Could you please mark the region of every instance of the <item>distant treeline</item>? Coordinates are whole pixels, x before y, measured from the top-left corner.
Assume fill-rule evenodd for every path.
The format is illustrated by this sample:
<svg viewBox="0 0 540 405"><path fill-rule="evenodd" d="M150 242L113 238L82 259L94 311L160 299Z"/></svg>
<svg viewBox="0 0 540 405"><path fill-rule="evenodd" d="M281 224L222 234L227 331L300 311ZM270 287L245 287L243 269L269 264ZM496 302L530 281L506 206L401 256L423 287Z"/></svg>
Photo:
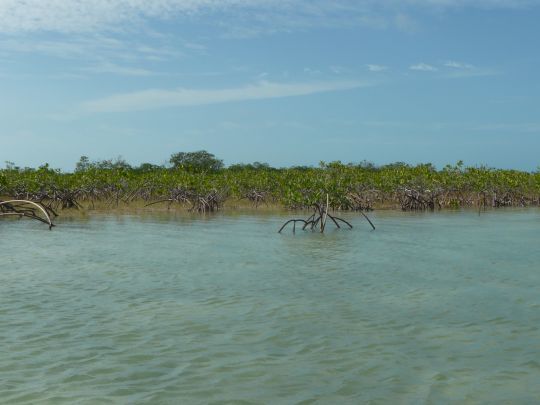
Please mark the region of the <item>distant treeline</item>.
<svg viewBox="0 0 540 405"><path fill-rule="evenodd" d="M138 172L148 172L160 169L182 169L192 172L214 172L225 169L224 162L205 150L193 152L181 152L173 154L169 160L169 164L158 165L153 163L143 163L139 165L132 165L120 156L115 159L101 160L92 161L86 156L81 156L79 161L75 165L75 172L87 171L93 169L115 169L132 170ZM257 169L272 169L276 170L277 168L272 167L267 163L253 162L251 163L238 163L230 165L225 168L229 170ZM21 168L13 162L5 161L5 168L9 170L24 171L31 171L36 169L29 167ZM376 164L366 161L355 164L349 162L346 166L356 166L364 168L377 168ZM407 166L407 164L398 162L386 166ZM309 169L311 166L294 166L291 168L302 169ZM49 164L47 163L38 168L50 168ZM326 162L321 162L318 166L325 166ZM341 164L341 162L333 162L337 164Z"/></svg>
<svg viewBox="0 0 540 405"><path fill-rule="evenodd" d="M328 193L332 209L351 210L367 210L381 206L398 207L405 210L432 209L447 207L488 207L540 205L540 172L529 172L478 167L465 167L461 161L438 170L431 164L408 165L400 162L379 167L366 161L357 164L329 163L321 162L318 167L305 167L274 168L265 163L237 164L225 168L222 161L206 151L174 153L167 166L148 163L132 166L122 159L94 161L85 156L81 157L73 173L65 173L46 164L37 168L20 168L7 161L5 169L0 169L0 196L40 201L54 208L88 207L103 201L110 205L127 204L134 201L143 201L149 204L160 202L186 204L191 209L199 211L212 211L220 208L225 201L245 199L256 205L268 203L279 204L289 208L307 208L318 202L325 201Z"/></svg>

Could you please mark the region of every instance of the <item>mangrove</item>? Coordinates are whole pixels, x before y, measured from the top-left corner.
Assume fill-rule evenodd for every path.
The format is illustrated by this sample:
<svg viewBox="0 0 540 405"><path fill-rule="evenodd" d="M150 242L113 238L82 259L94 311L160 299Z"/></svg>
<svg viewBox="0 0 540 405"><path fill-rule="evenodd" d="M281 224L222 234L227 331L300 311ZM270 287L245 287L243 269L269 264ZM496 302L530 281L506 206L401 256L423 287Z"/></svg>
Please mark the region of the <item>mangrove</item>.
<svg viewBox="0 0 540 405"><path fill-rule="evenodd" d="M363 213L378 208L391 208L409 211L472 207L482 208L539 206L540 202L540 173L484 167L467 167L461 162L438 169L430 164L409 165L402 163L379 166L363 162L358 164L329 163L321 162L318 167L300 167L274 168L265 163L240 164L224 167L222 161L205 151L172 154L169 167L146 163L133 167L121 159L92 162L84 155L73 172L65 172L45 164L37 168L22 168L10 163L0 171L0 199L32 201L41 205L53 218L59 210L91 209L97 206L113 208L138 202L149 207L160 204L177 204L195 212L205 213L220 210L228 203L247 201L254 207L273 205L296 210L309 210L321 203L325 205L328 194L328 213L335 211L357 211Z"/></svg>

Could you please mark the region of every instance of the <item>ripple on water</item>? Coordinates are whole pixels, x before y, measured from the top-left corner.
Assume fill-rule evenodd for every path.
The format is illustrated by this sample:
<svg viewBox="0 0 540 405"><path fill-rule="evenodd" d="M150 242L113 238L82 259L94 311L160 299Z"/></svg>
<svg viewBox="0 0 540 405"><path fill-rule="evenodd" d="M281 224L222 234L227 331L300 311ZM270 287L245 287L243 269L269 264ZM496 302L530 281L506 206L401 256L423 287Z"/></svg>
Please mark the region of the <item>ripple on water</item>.
<svg viewBox="0 0 540 405"><path fill-rule="evenodd" d="M152 217L91 217L85 221L65 221L51 233L24 221L0 222L2 241L0 279L0 402L12 403L305 403L429 403L462 402L537 403L540 399L540 329L538 224L540 216L538 209L507 212L422 214L376 213L377 231L372 233L359 217L349 215L355 229L324 234L276 234L283 216Z"/></svg>

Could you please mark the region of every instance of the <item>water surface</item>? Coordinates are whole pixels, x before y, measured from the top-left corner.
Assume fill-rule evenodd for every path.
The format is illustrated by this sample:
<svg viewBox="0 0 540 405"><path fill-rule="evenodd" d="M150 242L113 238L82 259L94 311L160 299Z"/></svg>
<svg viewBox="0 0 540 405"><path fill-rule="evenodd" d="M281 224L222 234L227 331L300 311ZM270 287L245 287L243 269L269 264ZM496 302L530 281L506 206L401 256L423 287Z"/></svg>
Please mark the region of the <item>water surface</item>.
<svg viewBox="0 0 540 405"><path fill-rule="evenodd" d="M540 400L540 210L493 210L485 213L457 212L415 214L380 212L371 215L378 229L374 233L360 216L346 215L356 228L319 233L275 233L290 214L222 215L203 217L170 214L101 216L60 220L53 232L35 221L0 221L0 403L232 403L245 404L346 403L534 403Z"/></svg>

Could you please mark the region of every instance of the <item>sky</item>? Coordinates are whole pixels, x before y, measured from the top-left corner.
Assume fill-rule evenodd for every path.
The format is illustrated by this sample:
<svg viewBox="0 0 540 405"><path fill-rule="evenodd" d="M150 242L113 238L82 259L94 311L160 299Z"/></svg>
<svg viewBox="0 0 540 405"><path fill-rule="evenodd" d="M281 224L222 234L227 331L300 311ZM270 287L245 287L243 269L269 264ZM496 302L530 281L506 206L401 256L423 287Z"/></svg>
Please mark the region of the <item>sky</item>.
<svg viewBox="0 0 540 405"><path fill-rule="evenodd" d="M147 162L166 165L171 153L206 149L228 164L259 161L275 166L318 165L320 161L371 162L379 165L399 161L412 164L431 162L439 168L463 160L466 164L533 171L540 168L540 0L0 0L0 168L5 160L32 167L46 163L69 172L82 155L98 160L122 157L134 165Z"/></svg>

